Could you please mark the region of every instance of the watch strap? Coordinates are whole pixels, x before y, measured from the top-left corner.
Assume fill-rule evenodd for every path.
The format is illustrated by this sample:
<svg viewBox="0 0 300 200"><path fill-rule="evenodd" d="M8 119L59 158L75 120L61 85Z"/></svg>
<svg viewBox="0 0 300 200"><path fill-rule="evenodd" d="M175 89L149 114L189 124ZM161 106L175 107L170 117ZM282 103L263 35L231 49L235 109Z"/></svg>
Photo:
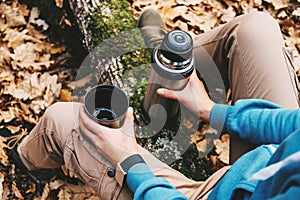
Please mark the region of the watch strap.
<svg viewBox="0 0 300 200"><path fill-rule="evenodd" d="M127 173L128 173L129 169L134 165L140 163L145 163L145 162L141 155L137 154L134 154L128 157L123 161L120 164L123 170Z"/></svg>
<svg viewBox="0 0 300 200"><path fill-rule="evenodd" d="M136 164L141 163L145 163L145 162L141 155L137 154L134 154L128 157L123 161L118 163L116 169L116 175L115 177L117 181L120 186L123 186L125 178L130 168Z"/></svg>

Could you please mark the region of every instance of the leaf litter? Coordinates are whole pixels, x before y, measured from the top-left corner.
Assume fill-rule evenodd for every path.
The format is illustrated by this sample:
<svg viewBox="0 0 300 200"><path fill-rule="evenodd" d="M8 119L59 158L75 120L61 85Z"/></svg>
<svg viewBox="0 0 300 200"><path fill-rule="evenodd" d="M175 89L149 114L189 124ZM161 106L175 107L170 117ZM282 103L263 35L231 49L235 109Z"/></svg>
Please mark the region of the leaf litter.
<svg viewBox="0 0 300 200"><path fill-rule="evenodd" d="M7 153L10 146L9 140L12 138L18 141L18 137L11 136L25 135L38 121L47 107L57 101L71 101L72 75L71 71L64 67L65 61L70 57L65 57L68 52L68 47L50 41L44 31L51 29L45 20L40 18L38 8L34 7L30 10L26 5L14 0L8 4L4 2L0 3L0 33L1 37L0 50L0 72L1 92L0 103L1 107L0 118L0 196L4 199L51 199L51 192L56 191L56 199L99 199L87 186L79 182L74 185L64 180L55 180L46 184L41 194L37 193L36 185L16 169L11 162ZM274 1L268 0L241 1L225 0L218 1L208 0L194 0L190 1L184 0L133 0L130 6L137 19L141 11L147 6L156 7L163 17L169 30L174 29L183 29L193 35L200 34L228 21L241 14L250 12L254 10L260 10L270 13L279 22L286 44L293 49L296 69L299 78L300 59L299 55L300 49L300 1L286 0L278 0ZM229 142L228 135L224 135L215 142L217 154L216 159L224 163L228 163L228 150ZM197 132L192 139L199 149L203 147L205 132ZM53 0L58 8L63 8L63 0ZM70 177L74 178L71 171L65 170ZM9 130L9 135L5 134L5 129ZM23 180L27 183L20 184Z"/></svg>
<svg viewBox="0 0 300 200"><path fill-rule="evenodd" d="M72 101L71 88L67 85L71 85L74 79L73 70L65 66L66 62L70 59L70 55L68 47L58 42L52 41L46 34L51 28L44 19L40 18L39 8L35 7L30 8L26 5L14 0L7 4L4 2L0 3L0 33L1 37L0 50L0 79L1 85L0 90L1 94L0 101L0 167L1 171L0 176L0 199L49 199L53 198L53 193L55 199L73 199L77 196L80 199L95 196L94 192L89 189L85 186L81 186L80 196L77 191L79 186L77 185L78 179L74 184L65 180L61 181L59 185L51 182L46 184L42 191L38 191L37 186L30 180L28 176L14 165L9 158L9 150L15 147L22 137L28 134L31 129L38 121L48 107L57 101ZM57 6L62 6L62 1L56 0Z"/></svg>

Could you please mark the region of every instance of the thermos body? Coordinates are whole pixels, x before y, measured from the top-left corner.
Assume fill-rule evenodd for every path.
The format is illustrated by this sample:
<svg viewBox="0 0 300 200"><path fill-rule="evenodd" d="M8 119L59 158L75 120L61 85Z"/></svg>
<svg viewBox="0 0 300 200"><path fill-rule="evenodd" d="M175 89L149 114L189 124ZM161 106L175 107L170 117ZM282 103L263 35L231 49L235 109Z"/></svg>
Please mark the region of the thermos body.
<svg viewBox="0 0 300 200"><path fill-rule="evenodd" d="M154 126L162 126L162 123L167 126L171 124L175 126L179 110L179 105L178 101L173 100L161 97L157 93L157 88L165 88L173 90L182 90L187 84L190 76L194 69L194 58L192 53L193 45L191 36L186 32L178 30L175 30L168 33L163 40L162 44L154 49L152 56L152 69L148 79L148 83L143 103L142 104L143 118L146 123L150 123Z"/></svg>

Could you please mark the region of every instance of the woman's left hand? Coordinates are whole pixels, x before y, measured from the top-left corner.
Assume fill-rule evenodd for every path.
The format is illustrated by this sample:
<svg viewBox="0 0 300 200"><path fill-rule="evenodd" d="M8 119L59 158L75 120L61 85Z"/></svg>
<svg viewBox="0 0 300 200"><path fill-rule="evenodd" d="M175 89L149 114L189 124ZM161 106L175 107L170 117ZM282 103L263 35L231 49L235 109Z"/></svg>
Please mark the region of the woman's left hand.
<svg viewBox="0 0 300 200"><path fill-rule="evenodd" d="M125 159L130 155L138 153L138 145L135 138L134 130L133 126L134 122L133 113L133 109L130 107L127 112L123 126L120 128L110 128L99 124L91 119L84 110L83 104L80 109L79 116L79 126L82 133L86 135L91 141L100 153L108 159L115 165L119 162L123 161Z"/></svg>

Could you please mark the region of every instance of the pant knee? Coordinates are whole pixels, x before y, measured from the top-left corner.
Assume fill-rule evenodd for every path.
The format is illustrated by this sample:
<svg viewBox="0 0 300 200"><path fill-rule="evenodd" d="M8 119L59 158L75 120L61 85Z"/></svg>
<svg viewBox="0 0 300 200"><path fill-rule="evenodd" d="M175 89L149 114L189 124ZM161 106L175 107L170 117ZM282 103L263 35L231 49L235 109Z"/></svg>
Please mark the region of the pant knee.
<svg viewBox="0 0 300 200"><path fill-rule="evenodd" d="M51 118L60 119L64 121L64 120L68 120L64 117L77 113L80 106L80 104L79 103L63 102L58 102L51 105L51 106L47 108L44 114L45 117Z"/></svg>
<svg viewBox="0 0 300 200"><path fill-rule="evenodd" d="M282 45L282 36L279 25L275 19L269 14L264 12L260 12L256 11L258 12L253 12L245 15L239 24L238 28L237 35L236 35L241 42L243 41L249 43L256 43L259 45L269 45L273 43L273 42Z"/></svg>
<svg viewBox="0 0 300 200"><path fill-rule="evenodd" d="M247 23L254 25L256 25L260 24L265 26L266 25L274 26L275 27L279 27L279 26L276 20L268 13L259 11L254 11L256 12L249 13L248 16Z"/></svg>
<svg viewBox="0 0 300 200"><path fill-rule="evenodd" d="M81 103L62 102L58 102L47 108L47 109L43 116L43 120L46 124L47 127L50 127L55 130L61 132L69 132L72 130L77 130L78 124L78 114Z"/></svg>

